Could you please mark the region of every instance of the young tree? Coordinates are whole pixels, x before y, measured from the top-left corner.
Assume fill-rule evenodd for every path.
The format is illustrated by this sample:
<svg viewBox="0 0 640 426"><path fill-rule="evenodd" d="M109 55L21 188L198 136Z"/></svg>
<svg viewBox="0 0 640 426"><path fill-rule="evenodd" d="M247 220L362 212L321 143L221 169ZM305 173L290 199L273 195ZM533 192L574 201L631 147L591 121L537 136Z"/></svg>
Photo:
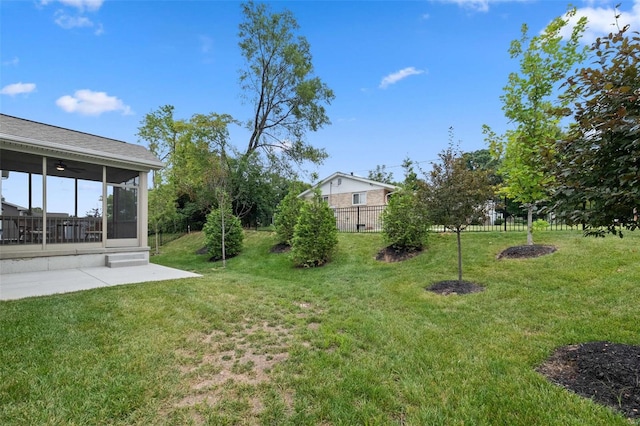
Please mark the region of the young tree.
<svg viewBox="0 0 640 426"><path fill-rule="evenodd" d="M320 192L316 190L312 199L304 203L301 208L299 217L294 229L294 233L292 241L292 255L294 263L298 266L311 267L321 266L328 262L338 242L336 223L333 211L329 206L322 198Z"/></svg>
<svg viewBox="0 0 640 426"><path fill-rule="evenodd" d="M414 167L414 162L408 158L404 158L402 165L405 177L400 189L389 196L389 203L382 214L382 231L384 240L387 245L397 252L409 252L422 250L426 244L429 230L429 222L425 207L419 195L421 190L424 186L425 182L419 179Z"/></svg>
<svg viewBox="0 0 640 426"><path fill-rule="evenodd" d="M291 246L294 235L294 229L300 215L301 208L305 201L301 199L297 196L302 192L302 186L294 184L287 194L277 206L275 216L275 223L276 235L279 243L285 244Z"/></svg>
<svg viewBox="0 0 640 426"><path fill-rule="evenodd" d="M291 11L271 13L265 4L249 2L241 5L245 20L239 26L240 47L247 64L240 76L240 84L246 98L253 104L254 114L247 124L252 133L245 151L245 156L261 148L272 154L282 153L286 159L296 162L308 161L320 163L328 156L323 149L316 148L304 141L306 131L316 131L330 122L323 104L330 104L334 97L333 92L317 77L313 76L312 58L309 44L304 37L295 35L299 27Z"/></svg>
<svg viewBox="0 0 640 426"><path fill-rule="evenodd" d="M487 171L468 169L465 160L460 153L455 150L451 142L449 147L439 154L440 162L433 165L433 169L429 174L427 183L422 192L423 201L426 206L427 213L432 223L444 225L448 229L456 233L457 238L458 266L458 280L462 284L462 265L461 232L475 219L483 215L488 201L493 194Z"/></svg>
<svg viewBox="0 0 640 426"><path fill-rule="evenodd" d="M221 206L212 210L207 217L207 221L203 229L205 237L205 243L212 260L222 260L225 267L226 265L226 259L240 253L243 247L243 240L244 236L242 226L239 219L233 215L230 204L222 198Z"/></svg>
<svg viewBox="0 0 640 426"><path fill-rule="evenodd" d="M526 24L522 26L522 39L512 41L509 51L511 58L520 58L520 73L513 72L509 76L509 81L501 98L506 117L516 124L516 129L508 131L503 136L498 136L485 126L484 130L493 152L501 161L499 172L503 179L501 193L521 203L527 208L528 216L527 244L533 245L532 228L532 214L536 204L547 196L546 190L553 180L553 176L545 172L543 164L547 163L552 153L554 144L559 135L559 122L572 98L561 95L553 99L559 84L575 66L585 58L584 49L580 49L580 39L586 24L586 19L582 18L576 23L569 38L565 40L560 33L575 14L575 9L568 12L564 18L560 17L553 20L541 34L529 38Z"/></svg>
<svg viewBox="0 0 640 426"><path fill-rule="evenodd" d="M575 123L566 137L557 144L556 190L553 196L554 210L572 222L586 224L585 235L604 236L606 232L622 236L622 232L615 225L622 225L631 231L638 227L638 210L640 206L640 93L640 39L638 32L630 33L628 26L595 41L592 48L594 66L581 69L567 81L568 87L578 99L575 110Z"/></svg>
<svg viewBox="0 0 640 426"><path fill-rule="evenodd" d="M405 187L393 193L390 197L389 202L382 214L382 232L385 243L394 250L398 252L410 252L422 250L426 243L429 229L429 224L425 210L425 206L420 203L416 191Z"/></svg>

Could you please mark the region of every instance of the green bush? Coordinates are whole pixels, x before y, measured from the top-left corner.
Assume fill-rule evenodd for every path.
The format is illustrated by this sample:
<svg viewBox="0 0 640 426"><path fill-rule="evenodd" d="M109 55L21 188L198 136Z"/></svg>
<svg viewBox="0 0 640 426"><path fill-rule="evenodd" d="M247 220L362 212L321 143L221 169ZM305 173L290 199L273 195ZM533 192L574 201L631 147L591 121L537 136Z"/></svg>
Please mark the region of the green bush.
<svg viewBox="0 0 640 426"><path fill-rule="evenodd" d="M312 200L308 202L304 202L300 210L300 214L294 229L294 233L292 241L292 257L296 266L313 267L322 265L329 261L338 241L336 224L333 211L326 202L323 201L320 193L316 191Z"/></svg>
<svg viewBox="0 0 640 426"><path fill-rule="evenodd" d="M413 191L409 191L402 189L393 194L390 198L389 203L382 214L382 230L385 243L392 248L398 251L410 251L421 250L426 244L429 226L424 209Z"/></svg>
<svg viewBox="0 0 640 426"><path fill-rule="evenodd" d="M536 231L542 231L547 230L550 225L548 224L550 223L545 220L541 219L536 219L538 220L533 221L532 226L533 230Z"/></svg>
<svg viewBox="0 0 640 426"><path fill-rule="evenodd" d="M212 260L219 260L223 258L222 253L222 218L221 211L219 208L211 211L207 216L207 220L203 228L205 239L205 243ZM242 251L244 234L240 220L232 214L230 205L225 208L224 220L225 238L225 258L229 258L238 254Z"/></svg>
<svg viewBox="0 0 640 426"><path fill-rule="evenodd" d="M298 198L299 193L301 192L299 186L294 186L281 201L276 208L274 222L278 243L286 244L291 246L294 233L294 229L299 217L300 210L304 202L302 199Z"/></svg>
<svg viewBox="0 0 640 426"><path fill-rule="evenodd" d="M504 219L500 218L496 218L494 221L494 225L503 225L504 223Z"/></svg>

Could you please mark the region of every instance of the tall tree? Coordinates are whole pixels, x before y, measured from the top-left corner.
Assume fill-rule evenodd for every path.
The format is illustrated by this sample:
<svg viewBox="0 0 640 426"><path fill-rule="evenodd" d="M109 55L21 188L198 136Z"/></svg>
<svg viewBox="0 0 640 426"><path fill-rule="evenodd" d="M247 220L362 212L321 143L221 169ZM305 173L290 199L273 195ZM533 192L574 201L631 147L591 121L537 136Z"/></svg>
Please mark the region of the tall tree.
<svg viewBox="0 0 640 426"><path fill-rule="evenodd" d="M378 182L389 184L394 184L393 177L393 173L386 171L386 165L376 165L376 169L368 171L368 179Z"/></svg>
<svg viewBox="0 0 640 426"><path fill-rule="evenodd" d="M585 224L586 235L604 236L607 232L622 236L621 228L616 229L617 224L633 231L638 227L638 210L640 206L640 105L640 38L637 32L631 33L628 26L599 39L592 45L593 66L580 69L566 83L578 100L574 112L575 123L566 137L558 145L555 200L554 210L571 221Z"/></svg>
<svg viewBox="0 0 640 426"><path fill-rule="evenodd" d="M431 223L444 225L448 229L456 233L457 241L458 267L458 281L462 284L462 261L461 232L475 219L483 215L489 200L493 193L487 171L469 169L463 156L450 141L450 146L439 154L440 162L433 165L426 184L421 191L421 197L426 207L427 215Z"/></svg>
<svg viewBox="0 0 640 426"><path fill-rule="evenodd" d="M273 156L284 155L285 159L297 162L308 161L320 163L327 157L326 152L307 143L304 139L307 131L316 131L330 122L324 106L330 104L334 97L333 92L319 78L314 76L310 46L305 37L296 35L299 26L290 10L279 13L272 13L264 3L247 2L242 5L244 20L239 27L240 47L246 62L246 66L240 76L240 83L245 98L252 103L254 110L252 118L246 123L251 133L244 155L249 155L260 148Z"/></svg>
<svg viewBox="0 0 640 426"><path fill-rule="evenodd" d="M230 116L215 114L196 114L189 120L173 118L174 106L166 105L144 117L138 130L138 137L147 142L151 151L165 163L165 167L154 175L153 181L155 194L150 201L150 214L156 227L173 214L172 209L181 208L191 218L195 216L204 217L216 203L216 190L221 186L226 188L227 177L229 170L227 156L228 124L235 122Z"/></svg>
<svg viewBox="0 0 640 426"><path fill-rule="evenodd" d="M182 124L175 121L173 115L174 107L170 105L164 105L156 111L147 114L143 119L137 133L138 138L147 142L151 152L166 164L164 168L153 172L152 181L153 187L149 194L149 221L155 236L156 255L159 250L159 233L171 223L177 216L177 192L172 178L173 169L171 165L178 138L182 131Z"/></svg>
<svg viewBox="0 0 640 426"><path fill-rule="evenodd" d="M493 152L501 161L499 172L503 179L502 193L520 203L526 208L528 213L527 244L533 245L532 226L532 215L537 202L546 197L548 187L553 180L553 176L545 171L543 164L547 163L552 153L554 145L560 133L560 121L571 98L562 94L555 96L559 85L574 67L585 58L585 49L581 48L580 39L586 24L586 19L582 18L576 23L569 38L564 40L561 33L575 14L574 8L563 17L556 18L538 35L529 38L527 25L522 25L522 39L512 41L509 51L511 58L520 60L520 73L514 72L509 75L509 81L501 98L506 117L517 125L515 130L509 130L504 135L498 136L485 125L484 131Z"/></svg>

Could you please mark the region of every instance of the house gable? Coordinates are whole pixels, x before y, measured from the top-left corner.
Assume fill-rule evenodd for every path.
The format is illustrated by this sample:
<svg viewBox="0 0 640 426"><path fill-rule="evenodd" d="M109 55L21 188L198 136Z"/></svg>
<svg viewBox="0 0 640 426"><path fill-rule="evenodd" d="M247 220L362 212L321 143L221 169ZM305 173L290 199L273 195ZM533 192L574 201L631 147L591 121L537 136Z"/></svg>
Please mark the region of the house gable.
<svg viewBox="0 0 640 426"><path fill-rule="evenodd" d="M300 194L299 198L310 198L315 189L319 188L323 197L327 197L329 204L333 207L349 207L353 205L386 205L386 195L398 189L396 186L375 181L354 175L337 172L324 179L312 188Z"/></svg>

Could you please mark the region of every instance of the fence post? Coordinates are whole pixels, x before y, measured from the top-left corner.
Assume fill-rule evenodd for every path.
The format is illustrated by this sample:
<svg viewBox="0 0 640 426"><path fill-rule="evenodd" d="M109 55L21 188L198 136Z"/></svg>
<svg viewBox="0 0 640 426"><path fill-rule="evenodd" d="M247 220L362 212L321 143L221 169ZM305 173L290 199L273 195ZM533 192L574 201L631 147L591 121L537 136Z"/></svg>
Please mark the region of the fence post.
<svg viewBox="0 0 640 426"><path fill-rule="evenodd" d="M504 221L503 226L504 224L504 232L507 232L507 197L505 196L504 202L505 200L504 208L504 212L503 217Z"/></svg>
<svg viewBox="0 0 640 426"><path fill-rule="evenodd" d="M356 228L356 232L359 232L360 230L360 206L357 206L357 213Z"/></svg>

